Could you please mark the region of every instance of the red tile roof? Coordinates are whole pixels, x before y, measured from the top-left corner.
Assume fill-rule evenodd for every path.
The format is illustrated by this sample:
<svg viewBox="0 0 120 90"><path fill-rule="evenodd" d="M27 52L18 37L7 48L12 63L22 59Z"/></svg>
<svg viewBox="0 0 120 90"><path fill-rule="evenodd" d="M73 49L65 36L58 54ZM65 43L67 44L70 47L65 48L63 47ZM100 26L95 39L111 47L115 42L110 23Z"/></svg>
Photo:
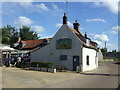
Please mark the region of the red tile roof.
<svg viewBox="0 0 120 90"><path fill-rule="evenodd" d="M32 48L36 47L41 44L43 43L44 39L40 39L36 40L33 40L21 41L26 44L23 48ZM53 38L46 38L46 40L51 40Z"/></svg>
<svg viewBox="0 0 120 90"><path fill-rule="evenodd" d="M42 44L45 39L40 39L36 40L31 40L21 41L23 45L22 49L34 49L35 48L41 44ZM52 38L46 38L46 40L50 41ZM18 43L18 42L17 41L17 43Z"/></svg>

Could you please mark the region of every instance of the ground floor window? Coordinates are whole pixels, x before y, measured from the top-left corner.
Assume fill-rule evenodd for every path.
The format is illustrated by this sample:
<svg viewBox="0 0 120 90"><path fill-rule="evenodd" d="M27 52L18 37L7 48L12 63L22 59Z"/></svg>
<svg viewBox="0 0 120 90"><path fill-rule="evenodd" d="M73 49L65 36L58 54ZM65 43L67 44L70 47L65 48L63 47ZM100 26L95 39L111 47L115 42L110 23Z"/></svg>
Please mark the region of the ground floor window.
<svg viewBox="0 0 120 90"><path fill-rule="evenodd" d="M67 60L67 55L60 55L60 60Z"/></svg>
<svg viewBox="0 0 120 90"><path fill-rule="evenodd" d="M86 58L86 62L88 66L89 64L89 56L87 54Z"/></svg>

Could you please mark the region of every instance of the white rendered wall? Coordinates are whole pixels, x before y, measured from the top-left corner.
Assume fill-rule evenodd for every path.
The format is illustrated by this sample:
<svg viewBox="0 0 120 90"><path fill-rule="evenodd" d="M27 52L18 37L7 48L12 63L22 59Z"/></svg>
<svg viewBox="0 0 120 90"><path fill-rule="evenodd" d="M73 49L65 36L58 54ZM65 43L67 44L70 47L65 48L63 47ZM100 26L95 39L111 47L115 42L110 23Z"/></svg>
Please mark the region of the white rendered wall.
<svg viewBox="0 0 120 90"><path fill-rule="evenodd" d="M98 54L96 50L88 48L83 47L82 53L83 51L82 57L83 55L82 59L83 57L83 61L82 64L83 62L83 66L82 69L83 67L83 72L86 71L93 70L97 68L98 66L98 57L96 57L96 52ZM86 58L88 54L89 58L89 65L87 65L87 59Z"/></svg>
<svg viewBox="0 0 120 90"><path fill-rule="evenodd" d="M76 55L80 57L80 61L81 59L81 43L79 39L74 33L74 32L70 30L68 26L65 24L64 24L55 35L52 40L51 40L49 45L46 46L31 53L31 61L47 61L52 62L57 65L62 65L66 67L67 69L72 70L73 68L73 56L77 56ZM62 50L64 49L58 50L56 48L56 40L58 40L62 38L64 38L67 37L71 39L72 39L72 49L68 49ZM69 56L68 60L60 60L60 55L65 55Z"/></svg>

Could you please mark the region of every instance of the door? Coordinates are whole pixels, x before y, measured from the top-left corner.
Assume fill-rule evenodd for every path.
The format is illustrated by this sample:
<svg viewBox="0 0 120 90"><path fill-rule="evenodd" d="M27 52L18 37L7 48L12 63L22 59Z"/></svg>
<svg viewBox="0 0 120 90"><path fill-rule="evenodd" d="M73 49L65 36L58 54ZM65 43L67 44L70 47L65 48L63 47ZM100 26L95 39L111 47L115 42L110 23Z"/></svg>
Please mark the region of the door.
<svg viewBox="0 0 120 90"><path fill-rule="evenodd" d="M79 56L73 56L73 71L76 71L77 66L79 66Z"/></svg>

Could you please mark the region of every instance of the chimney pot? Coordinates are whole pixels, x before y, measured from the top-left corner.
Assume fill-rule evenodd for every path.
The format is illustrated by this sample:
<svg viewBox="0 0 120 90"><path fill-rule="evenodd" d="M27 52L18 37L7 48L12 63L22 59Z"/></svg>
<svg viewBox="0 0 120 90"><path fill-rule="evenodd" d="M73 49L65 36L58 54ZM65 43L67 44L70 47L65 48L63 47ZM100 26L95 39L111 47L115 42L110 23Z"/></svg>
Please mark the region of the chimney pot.
<svg viewBox="0 0 120 90"><path fill-rule="evenodd" d="M79 33L79 27L80 25L76 19L75 23L73 23L74 29L78 31Z"/></svg>
<svg viewBox="0 0 120 90"><path fill-rule="evenodd" d="M87 38L87 34L86 31L84 35L85 37L86 38Z"/></svg>

